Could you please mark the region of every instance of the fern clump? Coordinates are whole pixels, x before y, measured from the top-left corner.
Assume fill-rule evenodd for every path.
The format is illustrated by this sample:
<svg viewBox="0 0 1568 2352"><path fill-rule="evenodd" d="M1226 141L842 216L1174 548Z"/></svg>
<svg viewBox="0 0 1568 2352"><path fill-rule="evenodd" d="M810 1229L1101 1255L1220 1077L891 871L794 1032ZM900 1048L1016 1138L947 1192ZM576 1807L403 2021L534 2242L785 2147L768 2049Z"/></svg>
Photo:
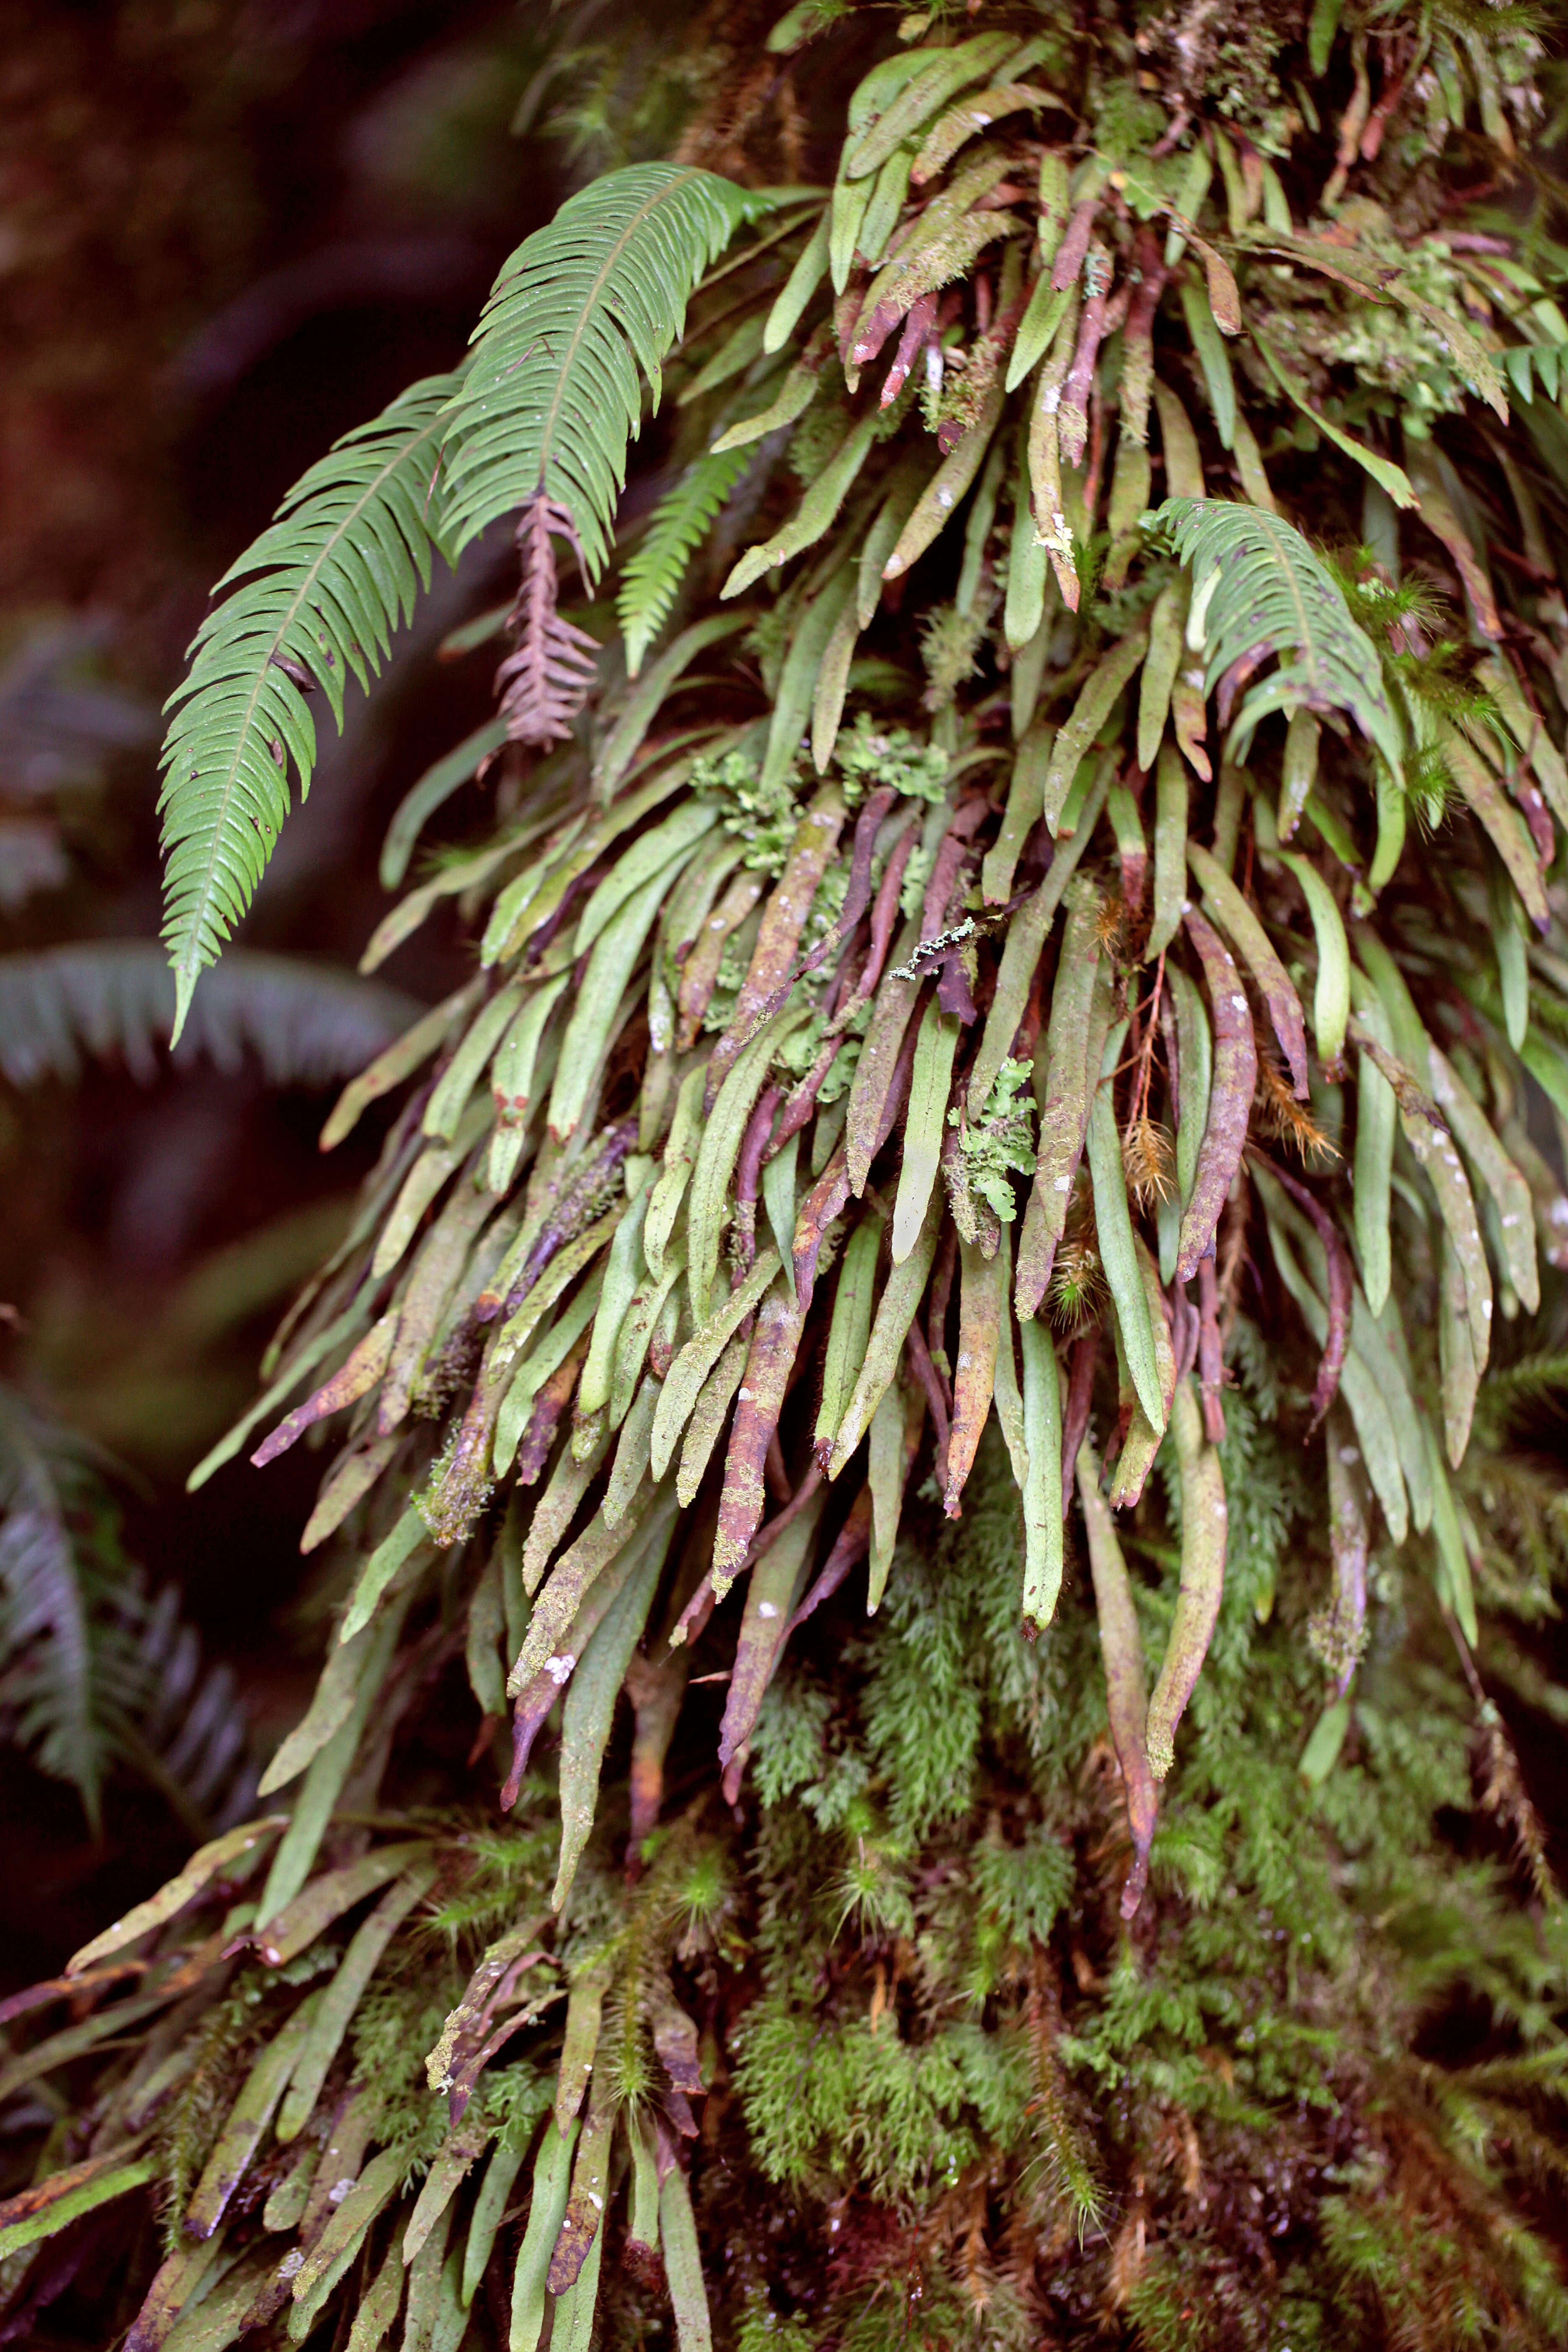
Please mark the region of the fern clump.
<svg viewBox="0 0 1568 2352"><path fill-rule="evenodd" d="M100 2244L125 2245L142 2192L165 2213L163 2281L230 2340L277 2315L377 2309L399 2270L417 2295L438 2250L457 2322L487 2342L549 2291L534 2214L596 2195L622 2271L606 2296L612 2326L631 2325L649 2224L639 2166L688 2132L695 2214L722 2289L713 2311L721 2340L942 2344L966 2312L1003 2345L1101 2341L1108 2324L1147 2344L1176 2340L1383 2344L1409 2311L1461 2305L1544 2346L1560 2333L1563 2291L1530 2214L1535 2163L1555 2144L1568 1964L1561 1897L1496 1848L1462 1858L1452 1830L1502 1804L1495 1748L1425 1586L1379 1566L1352 1726L1332 1771L1308 1770L1323 1672L1299 1632L1333 1571L1319 1495L1279 1423L1293 1410L1245 1346L1226 1401L1237 1566L1200 1688L1204 1735L1172 1778L1133 1931L1118 1916L1128 1821L1094 1655L1102 1643L1076 1550L1050 1646L1021 1640L1008 1601L1019 1506L1003 1445L987 1442L956 1526L922 1506L874 1631L856 1636L831 1602L769 1693L754 1732L757 1814L743 1832L700 1797L649 1839L629 1880L617 1865L656 1692L638 1675L632 1784L595 1834L565 1910L549 1912L556 1791L530 1780L504 1830L479 1815L338 1823L335 1848L279 1924L258 1935L253 1895L277 1822L237 1832L78 1958L76 1978L107 2051L57 2153L118 2145L150 2114L153 2156L91 2174ZM293 2079L224 2208L217 2281L185 2214L205 2215L272 2051L292 2052ZM1135 1513L1133 1602L1149 1633L1171 1610L1172 1508L1150 1493ZM39 2016L9 2076L78 2063L81 2031ZM359 2183L331 2238L321 2184L339 2164ZM142 2042L121 2029L152 2011L175 2029ZM69 2168L39 2219L68 2222ZM592 2153L612 2117L626 2169Z"/></svg>
<svg viewBox="0 0 1568 2352"><path fill-rule="evenodd" d="M1560 523L1568 452L1551 397L1508 403L1561 290L1543 161L1490 213L1475 192L1513 173L1553 77L1531 29L1500 23L1517 84L1466 16L1110 10L1068 27L998 0L963 18L795 8L692 141L742 156L804 73L837 108L821 175L751 191L690 163L637 163L591 184L503 272L445 417L434 509L453 542L515 512L522 576L500 687L512 780L498 826L445 856L378 930L374 963L448 898L475 923L479 970L352 1085L329 1132L402 1089L356 1225L274 1346L265 1394L198 1475L262 1432L258 1463L345 1416L306 1540L332 1541L338 1618L317 1697L273 1763L228 1936L282 1969L324 1935L374 1980L395 2128L327 1992L289 2020L362 2170L336 2221L305 2204L287 2282L235 2219L226 2337L291 2306L299 2341L356 2263L363 2347L406 2305L408 2341L588 2339L621 2179L637 2294L663 2272L685 2352L721 2332L868 2347L975 2326L996 2339L1375 2343L1430 2310L1449 2332L1553 2341L1562 2293L1517 2151L1555 2147L1563 1956L1542 1831L1484 1672L1529 1676L1508 1623L1552 1605L1562 1531L1487 1397L1527 1328L1559 1344L1568 1082ZM560 1842L492 1913L472 1832L376 1809L423 1662L463 1655L474 1773L536 1837L548 1810L530 1767L554 1752ZM554 2071L502 2313L473 2316L521 2160L492 2084L524 2063ZM641 538L613 536L628 443L668 369L664 491ZM228 604L223 688L195 678L177 742L275 691ZM257 854L172 770L168 819L248 888ZM786 2206L773 2252L710 2152L731 2121ZM282 566L340 563L327 468L297 507ZM195 2300L206 2173L139 2329ZM1485 1759L1479 1808L1525 1859L1454 1853L1442 1823L1475 1811L1468 1743ZM389 2045L422 2039L446 2003L426 2070L447 2122L425 2134ZM561 609L561 547L593 583L620 561L619 649L605 608ZM175 946L187 976L212 949L175 860ZM184 1895L89 1947L83 1967L167 1927ZM131 2128L109 2075L94 2132ZM266 2105L258 2057L231 2123Z"/></svg>

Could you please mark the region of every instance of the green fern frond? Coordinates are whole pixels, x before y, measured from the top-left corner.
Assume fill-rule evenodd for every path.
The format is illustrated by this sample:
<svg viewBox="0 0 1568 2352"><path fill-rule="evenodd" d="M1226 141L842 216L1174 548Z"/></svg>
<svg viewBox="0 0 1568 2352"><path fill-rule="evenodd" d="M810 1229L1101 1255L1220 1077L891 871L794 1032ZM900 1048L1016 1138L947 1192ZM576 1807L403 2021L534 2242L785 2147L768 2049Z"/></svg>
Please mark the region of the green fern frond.
<svg viewBox="0 0 1568 2352"><path fill-rule="evenodd" d="M747 466L746 451L726 451L700 456L658 503L644 538L624 568L617 603L618 616L625 639L628 675L637 677L643 658L668 616L692 555Z"/></svg>
<svg viewBox="0 0 1568 2352"><path fill-rule="evenodd" d="M245 1813L257 1790L248 1722L227 1665L205 1666L196 1630L182 1619L174 1586L149 1596L144 1572L121 1549L117 1510L85 1445L0 1385L0 1738L28 1754L41 1770L75 1787L96 1833L104 1781L111 1768L121 1765L159 1790L188 1832L203 1840Z"/></svg>
<svg viewBox="0 0 1568 2352"><path fill-rule="evenodd" d="M103 1742L96 1716L87 1601L68 1523L68 1500L62 1484L72 1465L58 1432L51 1432L11 1392L0 1389L0 1721L15 1744L33 1753L45 1771L75 1783L95 1830L104 1765Z"/></svg>
<svg viewBox="0 0 1568 2352"><path fill-rule="evenodd" d="M447 455L447 511L455 549L540 493L570 514L590 583L609 560L608 532L624 480L626 446L641 422L640 367L658 404L661 362L682 330L688 296L741 226L775 201L701 170L652 163L609 173L568 201L550 224L526 239L505 265L481 315L468 377L449 404Z"/></svg>
<svg viewBox="0 0 1568 2352"><path fill-rule="evenodd" d="M119 753L140 749L155 730L156 713L96 670L109 634L101 618L46 622L28 629L0 663L0 730L6 790L35 803L67 789L100 783L107 761Z"/></svg>
<svg viewBox="0 0 1568 2352"><path fill-rule="evenodd" d="M1568 1349L1527 1356L1510 1367L1489 1370L1487 1376L1487 1393L1495 1398L1522 1402L1560 1401L1568 1388Z"/></svg>
<svg viewBox="0 0 1568 2352"><path fill-rule="evenodd" d="M142 1570L123 1559L116 1543L94 1576L94 1668L109 1755L155 1788L193 1834L205 1839L245 1816L255 1801L258 1768L250 1750L250 1724L229 1665L205 1663L198 1632L180 1614L179 1593L172 1584L150 1595Z"/></svg>
<svg viewBox="0 0 1568 2352"><path fill-rule="evenodd" d="M1255 506L1173 497L1158 508L1154 522L1194 573L1193 612L1205 631L1208 688L1236 661L1262 646L1283 657L1279 668L1245 696L1232 729L1233 740L1241 752L1264 716L1300 709L1348 711L1399 778L1405 755L1401 730L1384 682L1377 649L1353 619L1336 580L1300 531L1279 517Z"/></svg>
<svg viewBox="0 0 1568 2352"><path fill-rule="evenodd" d="M217 583L220 590L244 582L205 618L193 644L191 670L171 700L161 800L166 900L164 937L176 981L175 1038L183 1029L199 972L213 962L251 901L290 804L288 765L292 757L306 795L316 760L316 732L305 695L321 688L341 729L347 678L368 685L430 577L432 547L440 546L434 501L444 410L459 377L447 375L416 383L372 422L345 436L289 492L272 524Z"/></svg>
<svg viewBox="0 0 1568 2352"><path fill-rule="evenodd" d="M366 982L357 975L255 951L237 951L213 975L185 1026L176 1059L181 1066L204 1056L230 1072L254 1053L272 1085L314 1087L333 1083L356 1072L417 1017L418 1006L398 991ZM69 1082L79 1076L83 1055L122 1059L139 1082L149 1083L159 1070L158 1046L171 1043L177 987L159 948L151 940L80 943L0 958L0 1072L13 1086L26 1087L51 1076Z"/></svg>

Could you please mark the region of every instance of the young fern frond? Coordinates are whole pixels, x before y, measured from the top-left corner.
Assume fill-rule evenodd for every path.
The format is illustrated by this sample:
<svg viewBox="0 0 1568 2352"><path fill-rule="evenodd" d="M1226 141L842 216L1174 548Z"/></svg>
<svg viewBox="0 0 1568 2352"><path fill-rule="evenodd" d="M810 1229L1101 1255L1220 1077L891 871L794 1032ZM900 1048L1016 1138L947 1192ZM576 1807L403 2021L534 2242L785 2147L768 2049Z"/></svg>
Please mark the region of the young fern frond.
<svg viewBox="0 0 1568 2352"><path fill-rule="evenodd" d="M317 1087L352 1075L402 1032L418 1010L402 992L344 972L254 951L237 951L226 960L204 990L180 1039L179 1063L206 1056L226 1071L237 1068L247 1052L257 1055L271 1085ZM77 943L0 959L0 1073L14 1086L26 1087L51 1076L69 1083L79 1076L83 1055L121 1058L142 1084L158 1074L158 1047L169 1044L175 1013L175 982L158 947L151 940Z"/></svg>
<svg viewBox="0 0 1568 2352"><path fill-rule="evenodd" d="M658 506L645 536L624 567L617 602L618 615L625 640L628 675L637 677L645 656L665 623L695 551L746 467L746 451L707 452L688 467Z"/></svg>
<svg viewBox="0 0 1568 2352"><path fill-rule="evenodd" d="M447 374L415 383L374 420L347 435L290 489L275 520L217 584L236 590L205 618L192 646L192 668L172 699L161 799L166 901L164 937L176 983L175 1038L184 1028L198 975L213 962L251 901L290 804L288 761L293 758L303 799L315 766L317 732L305 696L320 687L341 729L347 678L368 685L430 577L432 549L439 544L437 481L445 407L459 378Z"/></svg>
<svg viewBox="0 0 1568 2352"><path fill-rule="evenodd" d="M1245 695L1232 728L1240 757L1260 720L1273 711L1345 709L1399 777L1405 746L1384 685L1376 648L1352 618L1341 588L1300 532L1281 518L1252 505L1173 497L1157 509L1156 522L1194 575L1193 629L1204 628L1209 689L1232 664L1261 646L1283 656L1279 668Z"/></svg>
<svg viewBox="0 0 1568 2352"><path fill-rule="evenodd" d="M529 236L505 265L481 316L468 375L448 405L446 460L447 509L454 548L459 550L491 522L542 494L569 516L590 585L605 566L616 499L624 484L626 446L641 421L640 368L658 405L661 362L682 331L688 297L741 226L775 201L700 170L651 163L609 173L568 201L548 226Z"/></svg>

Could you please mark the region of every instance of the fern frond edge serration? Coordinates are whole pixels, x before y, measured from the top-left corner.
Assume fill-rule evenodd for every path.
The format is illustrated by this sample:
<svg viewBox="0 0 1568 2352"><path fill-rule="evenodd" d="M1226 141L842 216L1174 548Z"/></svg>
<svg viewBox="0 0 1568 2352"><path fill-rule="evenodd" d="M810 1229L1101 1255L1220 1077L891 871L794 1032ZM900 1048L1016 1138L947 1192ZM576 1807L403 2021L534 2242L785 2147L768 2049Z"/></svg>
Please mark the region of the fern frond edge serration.
<svg viewBox="0 0 1568 2352"><path fill-rule="evenodd" d="M252 900L289 806L289 760L293 760L305 798L316 762L316 729L305 695L319 686L341 728L347 676L368 687L430 579L432 549L443 548L436 508L442 415L458 378L450 373L411 385L376 418L344 436L289 491L271 525L226 572L217 587L233 591L205 619L192 645L190 670L165 707L172 713L161 758L164 779L159 801L165 863L165 943L175 975L177 1042L200 971L215 961Z"/></svg>
<svg viewBox="0 0 1568 2352"><path fill-rule="evenodd" d="M450 406L451 437L446 459L449 517L458 551L490 523L542 492L569 511L582 544L584 575L591 586L608 560L615 508L625 477L626 450L641 420L640 369L658 406L661 363L682 331L689 295L743 224L775 200L697 168L648 163L608 173L567 201L551 222L527 238L503 267L475 331L470 370Z"/></svg>

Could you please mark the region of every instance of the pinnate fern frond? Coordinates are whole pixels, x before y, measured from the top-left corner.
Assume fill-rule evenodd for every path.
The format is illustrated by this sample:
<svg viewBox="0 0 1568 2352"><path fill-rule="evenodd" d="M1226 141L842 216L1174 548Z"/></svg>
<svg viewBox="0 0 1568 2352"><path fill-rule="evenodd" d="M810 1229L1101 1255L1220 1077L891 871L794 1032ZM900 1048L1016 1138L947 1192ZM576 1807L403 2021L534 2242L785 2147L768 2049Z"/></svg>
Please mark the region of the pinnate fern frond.
<svg viewBox="0 0 1568 2352"><path fill-rule="evenodd" d="M214 962L254 895L289 806L289 761L293 761L305 796L316 760L316 730L305 696L319 687L341 729L347 678L368 685L430 577L432 548L439 546L436 482L445 407L459 378L447 374L414 384L374 420L344 436L289 492L272 524L217 583L235 590L205 620L193 645L191 670L171 700L161 807L165 863L165 938L176 983L175 1036L183 1029L199 972Z"/></svg>
<svg viewBox="0 0 1568 2352"><path fill-rule="evenodd" d="M640 368L658 405L661 362L683 329L687 299L741 226L775 201L699 169L648 163L608 173L566 202L551 223L527 238L503 267L476 331L474 358L450 408L447 452L447 512L454 546L458 550L490 522L542 494L570 517L590 583L605 568L616 500L624 483L626 446L641 422Z"/></svg>
<svg viewBox="0 0 1568 2352"><path fill-rule="evenodd" d="M321 1086L351 1076L404 1031L419 1008L399 992L348 973L283 957L240 950L226 958L204 988L180 1040L178 1065L205 1057L231 1071L253 1053L272 1085ZM150 940L84 942L0 959L0 1072L13 1086L26 1087L51 1076L69 1082L79 1075L83 1055L122 1060L140 1081L149 1082L159 1070L158 1048L170 1042L175 1011L175 982L157 945Z"/></svg>
<svg viewBox="0 0 1568 2352"><path fill-rule="evenodd" d="M48 1432L15 1393L0 1388L0 1712L16 1744L34 1752L45 1771L74 1781L95 1824L103 1769L102 1740L95 1716L87 1602L69 1532L62 1468Z"/></svg>
<svg viewBox="0 0 1568 2352"><path fill-rule="evenodd" d="M1396 778L1403 774L1404 741L1373 642L1352 617L1340 586L1301 533L1282 518L1258 507L1215 499L1171 498L1156 510L1155 521L1194 575L1194 624L1204 626L1209 688L1238 659L1264 649L1281 656L1279 667L1245 695L1234 724L1232 740L1244 748L1259 721L1272 711L1346 711L1383 755Z"/></svg>
<svg viewBox="0 0 1568 2352"><path fill-rule="evenodd" d="M644 656L665 624L693 553L746 467L748 454L744 449L706 453L689 467L657 507L644 538L624 567L617 603L629 676L637 677Z"/></svg>
<svg viewBox="0 0 1568 2352"><path fill-rule="evenodd" d="M1560 1402L1568 1397L1568 1349L1530 1354L1510 1366L1489 1370L1486 1380L1489 1395L1510 1402L1532 1402L1550 1401Z"/></svg>
<svg viewBox="0 0 1568 2352"><path fill-rule="evenodd" d="M173 1584L150 1592L144 1570L122 1558L116 1547L96 1564L90 1585L94 1676L110 1759L152 1784L195 1836L204 1839L243 1817L254 1804L259 1770L251 1746L252 1727L230 1665L205 1660L199 1633L180 1612L180 1594Z"/></svg>
<svg viewBox="0 0 1568 2352"><path fill-rule="evenodd" d="M205 1666L199 1635L181 1616L174 1586L150 1596L144 1573L121 1549L117 1514L86 1447L7 1388L0 1385L0 1736L30 1755L42 1771L74 1785L96 1832L104 1780L111 1767L123 1764L160 1790L190 1832L203 1838L238 1815L255 1796L248 1723L227 1666Z"/></svg>

